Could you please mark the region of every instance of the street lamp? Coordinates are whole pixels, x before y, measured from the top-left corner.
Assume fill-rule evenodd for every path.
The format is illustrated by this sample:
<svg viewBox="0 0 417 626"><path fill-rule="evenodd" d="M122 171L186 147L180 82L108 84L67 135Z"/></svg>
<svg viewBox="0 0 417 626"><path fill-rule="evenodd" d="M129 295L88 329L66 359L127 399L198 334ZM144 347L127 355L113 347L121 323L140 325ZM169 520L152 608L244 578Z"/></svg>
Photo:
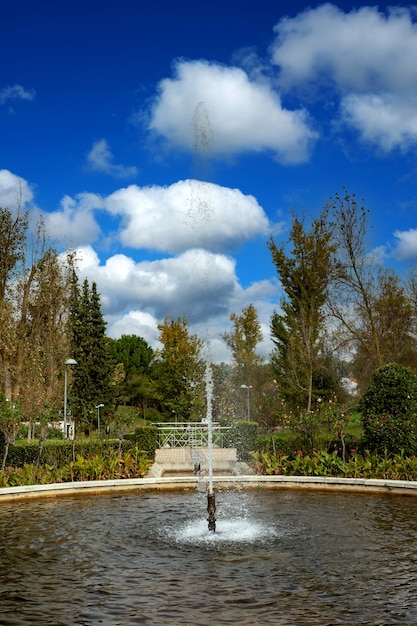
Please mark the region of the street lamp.
<svg viewBox="0 0 417 626"><path fill-rule="evenodd" d="M64 425L63 423L64 429L64 439L68 438L67 437L67 367L71 365L77 365L77 361L74 359L70 358L65 361L64 366Z"/></svg>
<svg viewBox="0 0 417 626"><path fill-rule="evenodd" d="M97 409L98 423L98 440L100 437L100 408L104 407L104 405L102 402L95 407Z"/></svg>
<svg viewBox="0 0 417 626"><path fill-rule="evenodd" d="M250 420L250 390L251 386L248 386L244 384L242 384L241 387L242 389L246 389L247 391L247 416L249 422Z"/></svg>

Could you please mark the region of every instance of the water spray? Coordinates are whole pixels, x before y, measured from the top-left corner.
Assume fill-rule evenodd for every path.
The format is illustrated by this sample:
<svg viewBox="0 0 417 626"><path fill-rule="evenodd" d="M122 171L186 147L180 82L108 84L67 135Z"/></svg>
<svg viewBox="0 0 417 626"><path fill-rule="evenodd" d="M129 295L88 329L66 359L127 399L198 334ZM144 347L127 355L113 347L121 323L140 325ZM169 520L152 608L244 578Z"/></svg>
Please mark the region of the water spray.
<svg viewBox="0 0 417 626"><path fill-rule="evenodd" d="M211 205L207 196L207 185L202 181L206 178L208 159L213 139L213 133L210 123L208 112L203 101L196 106L193 122L195 144L194 157L194 171L196 180L191 187L191 202L189 215L195 222L199 221L204 233L206 233L213 218ZM208 461L209 467L208 474L207 497L208 529L214 533L216 529L216 506L213 488L213 437L212 408L213 388L210 341L207 340L207 348L205 378L207 407L206 418L208 433ZM208 256L206 256L205 281L206 290L209 290L210 273L208 263ZM198 178L202 182L197 182Z"/></svg>
<svg viewBox="0 0 417 626"><path fill-rule="evenodd" d="M209 471L208 494L207 498L208 502L207 506L208 518L207 517L209 531L215 532L216 528L216 510L215 497L213 487L213 439L212 416L213 381L211 364L208 359L206 364L205 379L206 387L207 409L206 416L208 432L208 459Z"/></svg>

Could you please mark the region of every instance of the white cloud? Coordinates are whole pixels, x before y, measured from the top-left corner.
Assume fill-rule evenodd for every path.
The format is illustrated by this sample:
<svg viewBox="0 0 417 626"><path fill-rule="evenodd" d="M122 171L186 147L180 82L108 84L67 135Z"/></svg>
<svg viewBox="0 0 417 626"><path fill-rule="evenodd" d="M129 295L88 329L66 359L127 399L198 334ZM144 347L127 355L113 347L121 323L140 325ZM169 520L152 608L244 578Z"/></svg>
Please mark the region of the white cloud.
<svg viewBox="0 0 417 626"><path fill-rule="evenodd" d="M59 210L52 212L43 212L42 217L45 223L49 235L72 247L80 246L88 244L97 239L101 231L94 214L94 209L99 209L102 205L102 201L100 197L95 194L84 193L77 195L75 199L65 195L61 202Z"/></svg>
<svg viewBox="0 0 417 626"><path fill-rule="evenodd" d="M122 227L120 238L123 244L131 247L177 253L189 248L207 247L214 251L226 250L244 243L259 234L267 234L270 227L266 215L253 196L245 195L238 190L198 181L180 181L168 187L160 187L156 186L143 188L132 186L118 190L106 198L104 202L106 209L115 215L122 216Z"/></svg>
<svg viewBox="0 0 417 626"><path fill-rule="evenodd" d="M109 147L108 142L104 139L100 139L94 143L91 149L87 155L87 170L99 172L118 178L131 178L137 176L137 168L134 166L126 166L114 163L114 157Z"/></svg>
<svg viewBox="0 0 417 626"><path fill-rule="evenodd" d="M293 18L285 18L275 26L276 40L272 49L272 59L280 68L280 85L289 88L305 82L312 84L332 81L339 90L361 92L393 90L408 91L416 86L417 78L417 29L412 20L412 10L397 7L390 10L387 15L381 12L375 7L364 7L345 13L332 4L325 4L315 9L309 9Z"/></svg>
<svg viewBox="0 0 417 626"><path fill-rule="evenodd" d="M36 228L39 218L43 220L48 236L53 239L72 247L86 245L97 239L101 231L93 211L103 208L103 201L97 194L85 193L77 195L75 199L65 195L57 211L49 212L43 211L34 204L34 193L29 183L8 170L0 170L0 207L9 209L13 213L19 209L24 210L29 210L29 215L32 226Z"/></svg>
<svg viewBox="0 0 417 626"><path fill-rule="evenodd" d="M416 143L417 139L417 91L414 98L405 98L390 93L377 95L373 94L350 94L342 99L341 110L343 120L357 130L361 136L362 140L375 144L382 150L387 152L397 148L406 150Z"/></svg>
<svg viewBox="0 0 417 626"><path fill-rule="evenodd" d="M162 80L159 85L159 94L153 106L149 129L162 136L173 146L189 150L198 149L208 140L211 154L231 155L236 153L270 151L283 163L298 163L308 160L311 143L318 137L310 127L304 108L293 111L283 108L280 98L265 81L251 81L245 71L236 67L226 67L204 61L188 62L178 62L175 66L175 77ZM197 128L192 127L202 102L207 113L206 118L197 119Z"/></svg>
<svg viewBox="0 0 417 626"><path fill-rule="evenodd" d="M221 339L221 333L230 328L230 311L239 312L251 302L261 310L263 327L268 328L270 311L264 302L276 296L276 283L263 280L243 290L238 280L235 259L221 252L225 249L248 241L272 228L263 210L252 196L246 196L237 190L197 181L181 181L169 187L138 188L134 186L122 189L104 198L92 193L82 193L73 198L65 196L55 212L43 212L33 204L33 191L28 183L6 170L0 170L0 207L17 203L16 196L21 196L22 208L29 208L32 221L43 217L49 235L75 249L80 280L86 278L98 286L109 335L115 338L124 334L137 334L145 338L154 349L158 347L158 325L166 316L173 320L186 315L191 331L210 343L214 361L230 361L230 352ZM123 244L148 247L157 252L167 252L176 256L152 260L136 260L124 253L114 254L102 262L92 243L103 234L95 217L98 210L102 217L106 210L121 219ZM260 348L266 351L267 339ZM136 232L145 237L136 239Z"/></svg>
<svg viewBox="0 0 417 626"><path fill-rule="evenodd" d="M83 275L87 274L90 269L93 269L99 266L100 262L99 258L97 253L91 245L87 245L82 247L78 247L76 251L77 267L82 276Z"/></svg>
<svg viewBox="0 0 417 626"><path fill-rule="evenodd" d="M411 261L417 259L417 229L410 229L406 231L395 231L393 236L397 239L397 244L394 251L394 255L398 260L403 261Z"/></svg>
<svg viewBox="0 0 417 626"><path fill-rule="evenodd" d="M8 86L0 90L0 105L2 105L9 101L22 100L30 101L34 99L36 94L34 90L27 90L20 85L16 84L11 86Z"/></svg>
<svg viewBox="0 0 417 626"><path fill-rule="evenodd" d="M7 209L12 212L19 208L25 209L27 205L31 204L33 200L33 192L28 182L9 171L10 170L3 169L0 172L0 206Z"/></svg>
<svg viewBox="0 0 417 626"><path fill-rule="evenodd" d="M80 275L96 282L102 295L103 310L110 315L125 313L128 310L139 310L154 314L159 320L167 316L171 318L186 316L190 322L199 319L206 319L227 309L227 304L237 286L234 260L228 257L197 249L191 250L172 258L136 262L131 258L123 254L117 254L108 258L104 265L100 265L98 255L88 246L78 251Z"/></svg>
<svg viewBox="0 0 417 626"><path fill-rule="evenodd" d="M415 112L417 100L417 25L413 20L415 13L412 8L391 7L385 14L376 7L363 7L346 13L332 4L325 4L315 9L308 9L295 17L282 19L275 27L276 39L271 50L273 62L279 67L279 86L285 90L295 89L301 94L313 94L319 99L324 94L328 100L333 97L326 88L330 88L341 97L341 117L343 122L357 130L362 139L387 152L397 147L405 151L417 143L417 116Z"/></svg>
<svg viewBox="0 0 417 626"><path fill-rule="evenodd" d="M185 316L190 324L190 331L209 343L213 359L217 361L230 361L230 353L221 338L221 333L230 328L230 311L239 312L250 303L254 303L260 314L264 337L260 350L266 356L270 353L269 323L273 308L266 300L277 293L277 285L266 280L252 286L246 291L242 289L237 278L235 261L231 258L199 249L189 250L173 258L137 262L123 254L113 255L103 265L93 248L88 246L77 250L80 279L87 277L90 282L96 282L101 296L102 307L108 326L108 335L119 338L122 334L136 334L145 338L154 349L158 347L158 335L157 324L162 322L165 317L172 319Z"/></svg>
<svg viewBox="0 0 417 626"><path fill-rule="evenodd" d="M126 315L120 316L106 316L106 320L108 325L107 330L108 336L116 339L124 335L136 335L143 338L155 350L158 346L159 331L157 327L159 322L154 316L148 313L136 310L131 310Z"/></svg>

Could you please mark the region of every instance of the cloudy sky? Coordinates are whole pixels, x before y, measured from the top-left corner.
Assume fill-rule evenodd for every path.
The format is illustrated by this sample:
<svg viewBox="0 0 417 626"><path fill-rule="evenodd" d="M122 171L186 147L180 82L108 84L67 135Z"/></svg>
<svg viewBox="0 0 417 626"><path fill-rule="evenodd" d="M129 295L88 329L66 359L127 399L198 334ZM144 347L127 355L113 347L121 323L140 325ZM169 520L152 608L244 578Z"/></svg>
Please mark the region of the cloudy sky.
<svg viewBox="0 0 417 626"><path fill-rule="evenodd" d="M74 0L70 2L15 0L2 9L2 64L0 72L0 205L15 210L19 198L35 218L42 214L51 236L79 252L80 275L98 283L109 335L138 334L156 348L159 321L186 315L192 330L210 342L215 360L231 358L219 335L229 328L229 315L252 303L256 306L264 331L263 354L270 353L269 318L279 304L280 286L265 242L271 234L280 242L288 238L292 208L316 216L329 198L345 187L367 202L372 226L372 245L380 250L383 262L400 270L417 259L417 8L408 4L324 3L299 1L243 3L233 0L205 3L155 0L145 5L135 0Z"/></svg>

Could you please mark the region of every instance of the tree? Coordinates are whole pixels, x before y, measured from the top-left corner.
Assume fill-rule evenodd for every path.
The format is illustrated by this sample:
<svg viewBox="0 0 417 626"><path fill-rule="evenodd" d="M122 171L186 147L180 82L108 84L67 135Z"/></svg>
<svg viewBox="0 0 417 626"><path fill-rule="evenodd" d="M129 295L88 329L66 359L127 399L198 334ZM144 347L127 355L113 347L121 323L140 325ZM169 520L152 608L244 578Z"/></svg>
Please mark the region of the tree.
<svg viewBox="0 0 417 626"><path fill-rule="evenodd" d="M83 283L82 290L80 290L77 276L74 271L72 283L69 328L71 340L70 348L71 356L78 362L73 371L73 380L71 396L69 404L77 421L84 424L87 430L95 419L95 406L102 403L107 407L113 403L112 376L112 364L105 334L106 326L102 314L99 294L95 283L90 287L87 278Z"/></svg>
<svg viewBox="0 0 417 626"><path fill-rule="evenodd" d="M276 376L277 384L283 399L293 408L302 408L311 411L313 397L319 393L318 385L323 379L325 346L324 344L325 308L333 269L332 258L336 248L331 239L331 230L327 221L327 211L325 208L318 219L313 220L309 231L305 229L304 220L294 214L289 241L292 245L292 250L287 255L284 244L277 245L272 238L267 242L285 294L281 301L281 313L274 312L271 321L271 333L275 348L271 356L271 360Z"/></svg>
<svg viewBox="0 0 417 626"><path fill-rule="evenodd" d="M406 366L413 367L417 366L417 345L415 332L416 324L416 317L413 311L412 303L400 278L393 270L379 270L375 282L375 292L370 300L370 304L372 308L373 330L379 347L379 361L383 364L395 362ZM364 307L355 307L356 317L355 321L356 331L353 343L354 347L353 370L357 379L361 382L362 389L367 387L373 372L378 366L370 338L372 334L369 318Z"/></svg>
<svg viewBox="0 0 417 626"><path fill-rule="evenodd" d="M233 324L232 330L221 335L232 352L234 362L240 368L242 379L250 382L254 369L261 364L263 359L256 352L257 345L263 338L260 324L256 309L253 304L249 304L247 307L242 309L241 316L231 312L230 319Z"/></svg>
<svg viewBox="0 0 417 626"><path fill-rule="evenodd" d="M162 348L156 352L155 373L155 379L156 389L160 399L162 407L169 415L169 420L176 419L183 421L200 421L204 415L205 398L204 389L204 380L205 364L202 354L203 342L195 335L190 334L186 317L173 320L166 318L163 323L157 326L160 332L159 338Z"/></svg>
<svg viewBox="0 0 417 626"><path fill-rule="evenodd" d="M231 313L230 318L233 324L232 331L223 333L222 337L231 351L233 357L234 367L232 373L232 383L238 396L239 415L246 415L246 410L247 404L256 405L256 397L259 385L256 384L258 380L258 371L262 364L263 358L256 351L258 345L262 340L263 337L261 327L256 309L253 304L249 304L246 308L243 308L241 314ZM240 391L247 388L248 397ZM242 388L243 385L247 386ZM252 414L251 410L248 411Z"/></svg>
<svg viewBox="0 0 417 626"><path fill-rule="evenodd" d="M21 412L11 404L9 400L7 400L4 394L0 393L0 430L4 436L4 448L2 464L2 470L5 469L8 453L10 445L14 443L16 437L16 433L22 418Z"/></svg>
<svg viewBox="0 0 417 626"><path fill-rule="evenodd" d="M369 211L365 206L363 200L360 204L354 195L345 190L343 196L336 194L335 198L327 204L332 216L331 225L333 242L336 250L335 263L337 270L333 277L329 301L329 308L338 326L336 335L339 346L344 352L350 351L353 357L353 374L357 380L361 389L366 389L373 371L385 364L393 361L414 366L417 362L416 343L414 335L415 313L403 282L393 270L382 270L375 255L369 252L369 226L368 219Z"/></svg>
<svg viewBox="0 0 417 626"><path fill-rule="evenodd" d="M122 442L125 436L133 427L137 419L137 415L134 407L121 407L109 417L108 426L114 430L119 441L118 455L120 455L122 451Z"/></svg>
<svg viewBox="0 0 417 626"><path fill-rule="evenodd" d="M213 421L228 423L237 419L241 414L241 409L236 391L236 382L235 367L231 364L221 363L219 364L213 364L212 368L214 392L213 395Z"/></svg>
<svg viewBox="0 0 417 626"><path fill-rule="evenodd" d="M56 404L60 390L59 375L66 343L65 331L70 271L74 261L72 253L62 257L49 244L44 222L40 219L34 232L29 231L28 213L18 211L14 214L7 209L0 209L0 244L2 251L0 262L0 371L2 389L9 400L19 403L29 418L37 414L45 401Z"/></svg>
<svg viewBox="0 0 417 626"><path fill-rule="evenodd" d="M66 357L68 346L67 326L70 278L73 268L73 258L70 253L64 260L53 248L48 248L40 258L17 283L16 289L20 291L21 297L16 299L20 303L15 332L15 351L14 364L12 368L14 397L19 398L20 404L29 419L38 415L47 403L55 412L62 401L62 365Z"/></svg>
<svg viewBox="0 0 417 626"><path fill-rule="evenodd" d="M333 233L332 238L335 248L338 271L334 274L329 305L332 315L340 325L339 337L341 337L340 346L344 348L354 343L372 364L372 370L382 365L382 355L374 307L377 289L374 262L367 249L368 225L368 218L369 210L365 208L364 203L359 204L354 194L349 194L346 189L343 196L337 194L327 205L332 214L331 228Z"/></svg>
<svg viewBox="0 0 417 626"><path fill-rule="evenodd" d="M123 381L120 386L118 396L133 405L141 404L145 413L146 400L153 395L152 377L152 365L154 358L154 353L152 349L143 338L135 335L123 335L118 339L109 339L108 348L115 367L123 367Z"/></svg>
<svg viewBox="0 0 417 626"><path fill-rule="evenodd" d="M2 385L6 397L10 398L12 394L11 385L11 365L14 346L14 304L10 288L14 280L24 268L25 256L25 248L28 226L28 213L18 211L15 216L7 209L0 208L0 337L0 350Z"/></svg>

